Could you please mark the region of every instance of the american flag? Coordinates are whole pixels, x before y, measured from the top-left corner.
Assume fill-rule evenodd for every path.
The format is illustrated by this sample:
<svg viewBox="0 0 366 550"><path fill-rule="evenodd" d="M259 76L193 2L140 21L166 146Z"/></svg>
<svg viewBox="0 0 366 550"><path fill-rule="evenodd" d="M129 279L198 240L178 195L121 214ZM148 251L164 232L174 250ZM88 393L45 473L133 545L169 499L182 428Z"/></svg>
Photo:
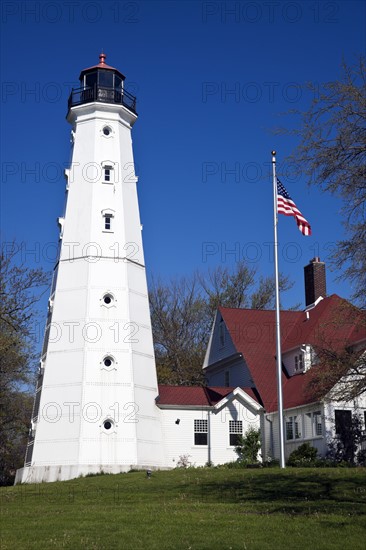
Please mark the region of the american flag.
<svg viewBox="0 0 366 550"><path fill-rule="evenodd" d="M311 235L311 228L309 223L303 216L281 182L277 178L277 211L282 214L295 217L297 224L299 229L303 235L307 236Z"/></svg>

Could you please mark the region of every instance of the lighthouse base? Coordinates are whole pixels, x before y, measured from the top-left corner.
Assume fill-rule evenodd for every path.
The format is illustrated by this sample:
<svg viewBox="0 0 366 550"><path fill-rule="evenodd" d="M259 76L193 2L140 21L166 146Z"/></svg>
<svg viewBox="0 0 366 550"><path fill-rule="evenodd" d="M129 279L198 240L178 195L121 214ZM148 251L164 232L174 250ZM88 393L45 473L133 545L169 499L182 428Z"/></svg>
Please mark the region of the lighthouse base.
<svg viewBox="0 0 366 550"><path fill-rule="evenodd" d="M149 470L153 471L158 470L166 470L167 468L148 465L97 465L63 465L41 466L28 466L17 470L14 485L21 484L31 484L64 481L86 476L92 474L114 474L125 473L131 470Z"/></svg>

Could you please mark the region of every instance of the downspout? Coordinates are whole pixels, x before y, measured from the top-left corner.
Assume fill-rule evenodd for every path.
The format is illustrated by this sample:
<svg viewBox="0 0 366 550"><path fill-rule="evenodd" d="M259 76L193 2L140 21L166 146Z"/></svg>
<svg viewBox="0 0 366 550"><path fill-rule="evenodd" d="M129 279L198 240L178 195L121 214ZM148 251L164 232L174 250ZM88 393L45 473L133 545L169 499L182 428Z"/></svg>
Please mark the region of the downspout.
<svg viewBox="0 0 366 550"><path fill-rule="evenodd" d="M211 422L211 412L212 411L208 410L207 415L208 434L208 464L211 464Z"/></svg>

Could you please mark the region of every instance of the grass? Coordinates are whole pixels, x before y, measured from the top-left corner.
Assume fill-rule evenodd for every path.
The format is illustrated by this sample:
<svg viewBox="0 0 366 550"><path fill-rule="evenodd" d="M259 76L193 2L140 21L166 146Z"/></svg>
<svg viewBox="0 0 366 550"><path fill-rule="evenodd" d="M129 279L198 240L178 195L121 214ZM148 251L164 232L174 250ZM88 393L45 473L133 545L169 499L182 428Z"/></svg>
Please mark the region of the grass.
<svg viewBox="0 0 366 550"><path fill-rule="evenodd" d="M65 482L0 488L2 518L1 550L69 548L141 550L149 549L199 550L203 549L288 550L302 550L363 549L366 538L366 470L353 468L236 470L204 468L152 473L152 478L147 480L145 472L89 477Z"/></svg>

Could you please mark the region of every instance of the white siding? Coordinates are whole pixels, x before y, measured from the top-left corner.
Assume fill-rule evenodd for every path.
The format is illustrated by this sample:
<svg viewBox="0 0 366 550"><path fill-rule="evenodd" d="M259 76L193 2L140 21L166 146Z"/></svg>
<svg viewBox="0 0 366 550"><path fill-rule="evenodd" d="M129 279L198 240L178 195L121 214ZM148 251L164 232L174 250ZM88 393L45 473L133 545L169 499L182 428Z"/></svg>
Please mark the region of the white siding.
<svg viewBox="0 0 366 550"><path fill-rule="evenodd" d="M209 460L215 465L237 460L237 455L229 443L229 420L241 420L243 424L243 436L250 426L260 428L260 415L255 415L237 401L233 401L217 413L203 409L161 409L161 415L163 427L163 434L165 457L165 464L169 467L176 467L181 456L188 455L190 463L199 466L204 466ZM208 420L209 438L208 436L208 445L194 445L194 420ZM175 422L180 419L179 425Z"/></svg>
<svg viewBox="0 0 366 550"><path fill-rule="evenodd" d="M253 387L254 385L244 358L240 357L233 343L230 335L220 313L217 312L213 328L211 333L210 340L204 363L204 369L207 386ZM237 359L232 359L237 353ZM227 359L227 364L224 360Z"/></svg>
<svg viewBox="0 0 366 550"><path fill-rule="evenodd" d="M319 456L325 456L326 452L326 436L327 430L323 404L316 404L285 411L284 416L285 459L287 460L291 452L306 442L317 449ZM264 442L266 458L272 458L279 459L280 452L279 439L278 413L265 414L264 427L265 432L264 437ZM286 438L286 422L295 416L298 424L298 437L288 440ZM320 412L322 421L322 435L316 435L315 431L312 424L313 420L313 413Z"/></svg>
<svg viewBox="0 0 366 550"><path fill-rule="evenodd" d="M329 438L333 438L335 435L335 410L348 410L352 412L352 414L359 414L362 418L363 423L363 427L366 431L365 421L366 401L366 394L364 394L351 402L332 402L332 401L325 403L325 424L327 436Z"/></svg>
<svg viewBox="0 0 366 550"><path fill-rule="evenodd" d="M210 344L206 355L204 365L208 365L213 364L236 353L237 351L233 343L230 335L219 311L216 316L210 340ZM223 338L219 336L221 331Z"/></svg>
<svg viewBox="0 0 366 550"><path fill-rule="evenodd" d="M253 382L250 376L249 370L243 358L239 358L228 366L223 366L212 368L206 368L206 380L208 386L225 386L227 385L231 387L253 387ZM229 372L229 383L226 385L226 373Z"/></svg>

